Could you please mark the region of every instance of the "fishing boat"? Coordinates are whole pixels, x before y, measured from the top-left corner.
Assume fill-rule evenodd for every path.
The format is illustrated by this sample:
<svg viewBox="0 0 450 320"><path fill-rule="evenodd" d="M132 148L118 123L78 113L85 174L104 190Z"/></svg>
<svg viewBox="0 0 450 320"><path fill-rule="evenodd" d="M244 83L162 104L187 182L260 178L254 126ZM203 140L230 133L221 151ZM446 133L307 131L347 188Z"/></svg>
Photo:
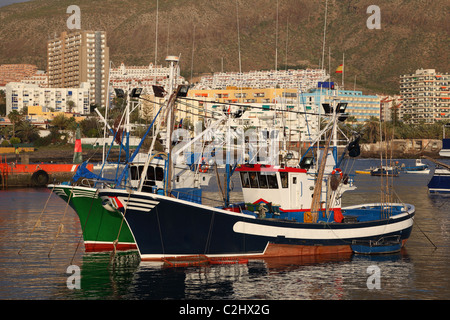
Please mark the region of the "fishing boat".
<svg viewBox="0 0 450 320"><path fill-rule="evenodd" d="M442 141L442 146L443 144L441 151L440 149L439 155L442 157L449 157L450 159L450 138L443 138ZM446 125L449 127L450 127L450 125Z"/></svg>
<svg viewBox="0 0 450 320"><path fill-rule="evenodd" d="M435 163L435 167L433 175L427 186L430 194L450 194L450 165L429 157L423 156L427 159Z"/></svg>
<svg viewBox="0 0 450 320"><path fill-rule="evenodd" d="M401 170L402 172L409 173L421 173L426 174L430 173L430 171L429 166L421 161L421 159L416 159L415 164L414 166L406 166L403 164L402 163Z"/></svg>
<svg viewBox="0 0 450 320"><path fill-rule="evenodd" d="M428 186L429 192L432 194L450 194L450 166L442 164L438 164L435 169L434 172L432 179L429 181Z"/></svg>
<svg viewBox="0 0 450 320"><path fill-rule="evenodd" d="M428 184L429 194L450 194L450 165L426 156L423 157L435 163L435 169L432 177ZM450 123L443 126L443 133L442 148L439 153L440 156L450 158L450 139L445 137L445 129L450 127Z"/></svg>
<svg viewBox="0 0 450 320"><path fill-rule="evenodd" d="M161 193L164 188L164 178L166 174L166 163L167 155L163 152L141 153L140 150L144 140L154 126L159 115L166 105L162 106L145 133L141 141L132 154L127 143L129 134L129 118L130 98L142 99L138 90L134 89L128 92L129 98L127 99L126 116L123 120L123 139L117 139L117 135L121 130L108 129L113 136L111 146L115 141L124 151L127 157L123 163L102 163L100 172L92 173L92 164L82 163L76 172L71 181L58 184L50 184L46 186L72 207L78 215L81 227L86 252L96 252L116 250L135 250L136 246L133 236L127 224L123 222L122 214L105 210L98 195L99 188L110 187L108 188L135 189L144 192ZM181 199L185 199L185 193L181 193L186 186L195 190L190 199L194 196L198 197L200 186L208 185L212 175L211 170L200 161L196 162L191 161L184 165L178 165L173 168L174 179L172 183L175 189L171 191L171 196L176 196ZM125 97L125 93L121 91L115 91L121 97ZM152 145L154 145L157 135L155 133ZM154 90L163 90L160 86ZM106 168L110 170L109 176Z"/></svg>
<svg viewBox="0 0 450 320"><path fill-rule="evenodd" d="M344 155L357 156L359 152L358 139L354 139L347 144L343 155L338 160L336 142L337 122L342 121L346 105L341 103L326 108L327 126L318 134L309 151L317 150L312 159L314 164L302 168L303 158L298 166L290 167L283 164L239 163L226 163L227 178L225 198L220 206L205 205L198 201L179 199L171 195L169 188L164 194L139 192L135 190L101 189L98 193L106 210L121 214L132 233L142 261L162 261L169 257L196 256L206 256L212 259L235 258L252 258L351 253L354 240L378 241L388 236L397 236L402 247L411 234L415 209L414 205L402 203L372 203L341 207L342 187L345 182L344 175L340 167ZM229 179L234 172L239 173L242 189L243 202L229 203ZM319 147L320 139L327 135L324 145ZM226 117L218 120L226 122Z"/></svg>

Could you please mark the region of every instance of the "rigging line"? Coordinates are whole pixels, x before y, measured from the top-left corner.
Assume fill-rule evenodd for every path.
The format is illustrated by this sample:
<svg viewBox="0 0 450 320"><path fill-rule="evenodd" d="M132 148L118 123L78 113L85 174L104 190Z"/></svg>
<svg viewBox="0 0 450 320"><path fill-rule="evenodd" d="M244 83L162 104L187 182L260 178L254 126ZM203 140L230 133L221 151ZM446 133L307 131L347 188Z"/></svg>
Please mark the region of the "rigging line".
<svg viewBox="0 0 450 320"><path fill-rule="evenodd" d="M242 77L241 56L240 39L239 15L238 2L238 0L236 0L236 10L237 26L238 44L238 53L239 65L239 69L240 77Z"/></svg>
<svg viewBox="0 0 450 320"><path fill-rule="evenodd" d="M41 224L41 218L47 206L50 199L55 188L55 185L53 185L53 187L45 204L43 209L40 214L32 230L26 239L24 243L18 252L19 256L23 248L23 247L30 237L31 235L34 231L37 226Z"/></svg>
<svg viewBox="0 0 450 320"><path fill-rule="evenodd" d="M163 240L161 226L159 216L158 206L155 206L156 214L157 221L158 225L159 234L161 243L162 250L162 254L165 255L165 252Z"/></svg>
<svg viewBox="0 0 450 320"><path fill-rule="evenodd" d="M326 2L325 13L324 24L323 41L322 58L322 65L321 69L325 68L324 67L324 58L325 46L326 32L327 14L327 8L328 0Z"/></svg>
<svg viewBox="0 0 450 320"><path fill-rule="evenodd" d="M112 261L115 256L116 250L116 245L118 244L119 240L119 238L123 224L123 223L125 219L125 215L127 211L128 205L132 191L130 188L129 192L128 197L125 208L124 209L124 213L122 214L122 218L121 222L116 239L113 242L113 251L110 258L110 262Z"/></svg>
<svg viewBox="0 0 450 320"><path fill-rule="evenodd" d="M74 186L73 185L70 193L69 196L64 213L62 218L61 219L56 235L51 247L48 253L48 257L50 257L50 254L53 249L54 246L56 241L60 234L63 230L63 226L62 222L67 212L68 207L73 194L73 190Z"/></svg>
<svg viewBox="0 0 450 320"><path fill-rule="evenodd" d="M211 220L209 228L208 235L206 241L204 253L206 255L208 253L211 241L213 225L214 224L215 212L213 212L211 216Z"/></svg>
<svg viewBox="0 0 450 320"><path fill-rule="evenodd" d="M269 109L261 107L251 105L231 103L220 102L214 101L215 102L184 97L178 97L178 99L208 103L218 104L227 105L240 107L253 109L257 109L269 111L279 111L276 109ZM290 113L301 114L322 116L326 116L330 117L332 115L330 114L324 114L312 112L306 112L290 110L285 110L284 112Z"/></svg>
<svg viewBox="0 0 450 320"><path fill-rule="evenodd" d="M427 235L421 228L417 221L413 217L413 223L416 224L419 230L434 247L436 251L437 247L438 248ZM401 200L399 196L394 189L393 191L397 197L402 203L405 207L405 203ZM410 215L409 212L408 215Z"/></svg>

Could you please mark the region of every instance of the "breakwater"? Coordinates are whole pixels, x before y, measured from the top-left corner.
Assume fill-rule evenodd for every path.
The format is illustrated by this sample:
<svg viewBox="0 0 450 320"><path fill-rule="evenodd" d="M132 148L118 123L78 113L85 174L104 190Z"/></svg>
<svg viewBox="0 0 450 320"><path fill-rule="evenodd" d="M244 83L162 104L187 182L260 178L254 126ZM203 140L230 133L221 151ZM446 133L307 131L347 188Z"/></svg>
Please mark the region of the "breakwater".
<svg viewBox="0 0 450 320"><path fill-rule="evenodd" d="M418 158L424 155L434 158L440 158L439 152L442 148L442 140L432 139L394 139L387 142L386 141L367 144L361 144L361 158L379 158L381 153L383 153L384 157L399 158L407 159L410 158Z"/></svg>

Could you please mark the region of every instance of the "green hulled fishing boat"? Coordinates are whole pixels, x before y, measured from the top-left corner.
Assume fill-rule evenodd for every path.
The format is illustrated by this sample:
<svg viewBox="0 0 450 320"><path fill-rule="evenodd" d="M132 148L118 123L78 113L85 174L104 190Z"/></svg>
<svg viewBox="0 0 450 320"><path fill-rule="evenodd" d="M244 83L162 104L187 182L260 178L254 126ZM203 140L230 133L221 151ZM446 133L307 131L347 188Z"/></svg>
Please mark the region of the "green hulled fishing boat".
<svg viewBox="0 0 450 320"><path fill-rule="evenodd" d="M95 252L117 250L129 250L136 249L136 245L132 234L126 222L123 218L121 214L110 212L103 208L101 199L98 199L97 188L58 184L60 185L47 185L51 190L66 202L69 201L69 205L75 210L79 218L86 252Z"/></svg>

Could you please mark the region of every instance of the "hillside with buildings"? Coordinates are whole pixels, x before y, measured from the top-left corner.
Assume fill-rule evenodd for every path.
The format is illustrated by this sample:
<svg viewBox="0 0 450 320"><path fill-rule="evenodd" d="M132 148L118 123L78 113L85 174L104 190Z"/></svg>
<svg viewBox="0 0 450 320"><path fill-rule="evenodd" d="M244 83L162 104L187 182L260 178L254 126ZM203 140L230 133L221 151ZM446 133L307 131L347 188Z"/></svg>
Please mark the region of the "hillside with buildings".
<svg viewBox="0 0 450 320"><path fill-rule="evenodd" d="M442 72L448 71L448 2L444 0L422 1L380 0L381 29L368 29L366 23L371 14L366 11L373 1L365 0L328 1L325 46L323 51L323 37L325 10L325 1L297 0L278 0L220 1L216 0L182 1L160 0L156 11L156 1L132 0L117 1L113 0L82 0L76 2L81 10L81 26L83 30L95 30L106 31L110 58L117 68L123 62L128 65L164 64L164 57L168 54L180 55L181 73L189 82L193 76L206 73L262 70L283 69L287 66L300 69L321 67L324 56L323 66L332 76L332 80L342 82L342 77L333 72L345 57L345 86L352 90L356 82L356 88L369 93L399 93L399 75L412 73L419 68L433 68ZM0 60L2 64L20 63L37 65L40 70L47 70L47 41L68 30L66 22L70 15L65 12L72 1L40 0L17 4L0 8Z"/></svg>

